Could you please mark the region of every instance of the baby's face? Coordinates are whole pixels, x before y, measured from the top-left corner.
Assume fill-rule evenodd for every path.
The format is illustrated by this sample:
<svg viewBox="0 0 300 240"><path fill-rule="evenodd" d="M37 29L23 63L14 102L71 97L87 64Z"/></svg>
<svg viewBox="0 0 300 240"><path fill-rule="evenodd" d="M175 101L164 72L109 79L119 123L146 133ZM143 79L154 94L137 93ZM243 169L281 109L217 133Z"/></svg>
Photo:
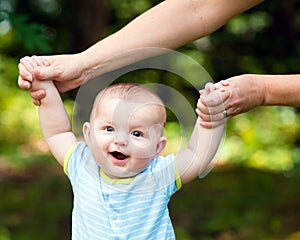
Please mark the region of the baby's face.
<svg viewBox="0 0 300 240"><path fill-rule="evenodd" d="M135 176L146 168L152 159L156 157L162 150L166 144L166 140L163 136L163 126L160 109L157 105L125 101L118 98L110 98L106 97L101 99L101 102L97 105L97 109L92 117L89 127L89 133L85 135L88 144L91 149L93 156L98 164L107 175L112 178L126 178Z"/></svg>

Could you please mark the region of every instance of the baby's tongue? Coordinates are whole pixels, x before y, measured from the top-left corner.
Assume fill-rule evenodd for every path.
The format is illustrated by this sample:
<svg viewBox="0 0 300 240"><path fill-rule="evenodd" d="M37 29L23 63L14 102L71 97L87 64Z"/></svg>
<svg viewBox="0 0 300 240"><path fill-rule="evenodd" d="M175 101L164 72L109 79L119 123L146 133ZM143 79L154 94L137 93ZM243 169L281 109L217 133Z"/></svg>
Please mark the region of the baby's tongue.
<svg viewBox="0 0 300 240"><path fill-rule="evenodd" d="M113 152L113 156L119 160L125 160L123 159L127 158L127 156L119 152Z"/></svg>

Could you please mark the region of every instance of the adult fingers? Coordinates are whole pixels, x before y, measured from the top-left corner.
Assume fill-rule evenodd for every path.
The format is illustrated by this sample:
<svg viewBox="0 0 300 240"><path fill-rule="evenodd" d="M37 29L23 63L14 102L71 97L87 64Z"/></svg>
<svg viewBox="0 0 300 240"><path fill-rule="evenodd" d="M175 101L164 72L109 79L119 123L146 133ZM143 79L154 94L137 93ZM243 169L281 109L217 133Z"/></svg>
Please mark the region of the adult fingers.
<svg viewBox="0 0 300 240"><path fill-rule="evenodd" d="M30 89L31 87L31 82L27 80L24 80L20 75L18 78L18 84L20 88L25 89Z"/></svg>
<svg viewBox="0 0 300 240"><path fill-rule="evenodd" d="M197 112L198 116L204 120L209 122L213 121L221 121L225 118L230 115L230 109L228 100L230 95L229 91L219 92L221 91L214 91L208 95L201 95L197 103L197 107L198 111Z"/></svg>
<svg viewBox="0 0 300 240"><path fill-rule="evenodd" d="M34 60L37 66L49 66L49 64L46 58L42 56L39 56L33 55L31 58Z"/></svg>
<svg viewBox="0 0 300 240"><path fill-rule="evenodd" d="M23 64L23 65L27 70L28 71L32 73L34 69L37 65L37 64L32 57L25 56L27 57L22 57L24 58L20 59L20 63Z"/></svg>
<svg viewBox="0 0 300 240"><path fill-rule="evenodd" d="M196 111L197 115L204 121L209 122L214 122L221 121L228 118L229 117L230 117L229 113L228 111L224 109L220 112L212 114L208 113L209 114L206 114L202 112L197 108Z"/></svg>
<svg viewBox="0 0 300 240"><path fill-rule="evenodd" d="M61 75L61 71L54 67L50 65L51 66L40 65L35 68L33 72L35 77L40 80L59 80Z"/></svg>
<svg viewBox="0 0 300 240"><path fill-rule="evenodd" d="M33 80L33 74L32 74L34 69L37 64L36 63L31 57L26 56L21 59L18 65L19 72L18 83L19 87L25 89L30 89L31 87L31 83Z"/></svg>
<svg viewBox="0 0 300 240"><path fill-rule="evenodd" d="M36 78L40 80L57 80L57 78L61 75L61 71L50 64L50 63L46 57L32 55L34 56L29 57L25 57L20 60L20 62L26 70L26 71L30 73Z"/></svg>
<svg viewBox="0 0 300 240"><path fill-rule="evenodd" d="M27 69L26 66L20 62L18 65L19 74L23 80L32 81L33 78L31 73L29 69L28 71L28 67Z"/></svg>
<svg viewBox="0 0 300 240"><path fill-rule="evenodd" d="M200 96L200 97L197 104L197 109L198 107L200 111L206 114L213 114L219 112L223 109L223 111L226 107L225 105L226 101L230 95L230 92L228 91L221 92L219 91L214 91L210 94L206 95L205 94Z"/></svg>

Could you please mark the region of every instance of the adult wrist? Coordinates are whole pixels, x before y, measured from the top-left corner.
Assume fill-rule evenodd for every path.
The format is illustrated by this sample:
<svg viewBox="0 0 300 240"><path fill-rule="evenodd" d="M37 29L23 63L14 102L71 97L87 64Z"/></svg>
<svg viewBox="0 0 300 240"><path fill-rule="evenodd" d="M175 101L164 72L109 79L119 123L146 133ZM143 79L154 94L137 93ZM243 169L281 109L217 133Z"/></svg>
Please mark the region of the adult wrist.
<svg viewBox="0 0 300 240"><path fill-rule="evenodd" d="M75 54L75 56L74 57L78 60L76 60L78 68L79 74L82 78L84 83L94 77L92 73L94 72L94 68L91 62L90 63L90 58L87 52L85 51L83 51L83 52Z"/></svg>
<svg viewBox="0 0 300 240"><path fill-rule="evenodd" d="M250 97L255 105L253 107L263 106L267 105L267 91L266 80L264 76L265 75L253 74L246 74L245 76L249 81L247 86L253 90L251 92L255 95Z"/></svg>
<svg viewBox="0 0 300 240"><path fill-rule="evenodd" d="M254 83L257 90L257 96L258 94L257 100L258 98L257 106L268 106L269 104L269 100L268 96L269 96L268 92L269 92L267 79L265 75L255 75Z"/></svg>

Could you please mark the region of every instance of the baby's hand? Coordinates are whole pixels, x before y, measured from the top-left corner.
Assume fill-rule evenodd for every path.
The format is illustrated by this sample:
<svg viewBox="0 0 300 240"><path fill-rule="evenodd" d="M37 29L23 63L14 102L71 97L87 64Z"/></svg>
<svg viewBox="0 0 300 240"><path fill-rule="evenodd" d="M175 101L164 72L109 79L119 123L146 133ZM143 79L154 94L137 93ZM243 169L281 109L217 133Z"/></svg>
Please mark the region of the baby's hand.
<svg viewBox="0 0 300 240"><path fill-rule="evenodd" d="M28 91L32 92L39 91L37 90L43 89L45 91L50 88L55 87L54 82L52 81L38 80L40 79L33 78L32 85L31 89Z"/></svg>
<svg viewBox="0 0 300 240"><path fill-rule="evenodd" d="M215 90L219 90L220 92L224 92L226 91L226 87L229 87L230 84L229 83L227 80L223 80L214 84L209 82L209 83L206 84L204 89L202 89L199 91L200 95L203 95L208 94L212 91Z"/></svg>
<svg viewBox="0 0 300 240"><path fill-rule="evenodd" d="M44 95L51 89L56 87L53 81L42 81L35 78L34 77L31 83L31 87L29 90L30 96L31 94L33 104L37 106L40 106L43 99L45 99L45 97ZM36 97L40 95L37 94L41 94L39 100L36 100Z"/></svg>

